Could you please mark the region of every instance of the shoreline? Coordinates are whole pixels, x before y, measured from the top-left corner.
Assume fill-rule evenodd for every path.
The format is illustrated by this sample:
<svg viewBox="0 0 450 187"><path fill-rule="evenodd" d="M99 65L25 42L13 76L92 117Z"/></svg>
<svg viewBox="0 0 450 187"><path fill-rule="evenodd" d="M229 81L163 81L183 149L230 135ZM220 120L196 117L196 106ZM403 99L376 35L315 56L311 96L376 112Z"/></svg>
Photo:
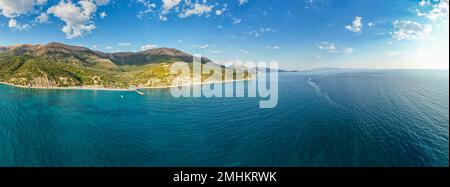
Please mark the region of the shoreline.
<svg viewBox="0 0 450 187"><path fill-rule="evenodd" d="M143 89L164 89L177 87L184 86L192 86L201 85L223 83L237 82L253 80L255 79L240 79L238 80L232 80L218 81L202 82L198 82L186 84L176 85L172 86L172 85L167 86L147 87L137 87L132 89L120 88L108 88L91 86L69 87L33 87L17 85L9 83L4 82L0 82L0 84L1 84L18 88L30 89L49 90L81 90L102 91L108 91L129 92L135 92L136 90Z"/></svg>

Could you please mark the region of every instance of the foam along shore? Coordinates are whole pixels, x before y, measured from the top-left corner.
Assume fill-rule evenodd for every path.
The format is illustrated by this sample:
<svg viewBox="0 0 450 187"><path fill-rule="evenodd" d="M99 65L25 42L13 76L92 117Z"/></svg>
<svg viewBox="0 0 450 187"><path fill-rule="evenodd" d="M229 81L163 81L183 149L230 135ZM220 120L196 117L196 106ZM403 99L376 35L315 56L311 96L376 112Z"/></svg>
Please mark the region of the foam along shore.
<svg viewBox="0 0 450 187"><path fill-rule="evenodd" d="M220 81L200 82L196 82L184 84L176 85L163 86L151 87L137 87L125 89L126 88L109 88L94 86L88 86L66 87L43 87L29 86L17 85L9 83L4 82L0 82L0 84L21 88L32 89L53 90L85 90L106 91L115 91L130 92L134 92L139 89L161 89L177 87L189 86L202 85L214 84L223 83L238 82L252 80L254 79L240 79L238 80L228 80Z"/></svg>

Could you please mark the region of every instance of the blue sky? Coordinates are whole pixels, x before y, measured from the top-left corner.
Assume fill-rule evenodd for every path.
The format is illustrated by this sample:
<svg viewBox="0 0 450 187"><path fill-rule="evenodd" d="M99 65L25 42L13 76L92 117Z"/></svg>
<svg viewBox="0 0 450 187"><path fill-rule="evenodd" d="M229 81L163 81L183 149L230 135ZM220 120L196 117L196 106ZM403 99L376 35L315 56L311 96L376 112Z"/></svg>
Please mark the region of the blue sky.
<svg viewBox="0 0 450 187"><path fill-rule="evenodd" d="M0 0L0 45L5 46L17 44L44 44L55 41L75 45L80 45L104 52L135 51L156 47L167 47L176 48L190 53L201 54L215 60L238 60L260 62L278 61L283 69L305 69L326 67L375 68L419 68L448 69L448 53L449 43L448 0L276 0L93 0Z"/></svg>

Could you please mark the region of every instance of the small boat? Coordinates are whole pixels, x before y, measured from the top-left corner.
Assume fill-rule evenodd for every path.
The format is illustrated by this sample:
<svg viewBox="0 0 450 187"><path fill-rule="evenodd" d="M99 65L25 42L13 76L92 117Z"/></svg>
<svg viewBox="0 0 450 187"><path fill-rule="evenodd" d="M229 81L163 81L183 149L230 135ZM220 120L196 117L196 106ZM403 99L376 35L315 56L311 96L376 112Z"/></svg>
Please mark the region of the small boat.
<svg viewBox="0 0 450 187"><path fill-rule="evenodd" d="M145 93L140 91L136 89L135 91L139 94L141 95L145 95Z"/></svg>

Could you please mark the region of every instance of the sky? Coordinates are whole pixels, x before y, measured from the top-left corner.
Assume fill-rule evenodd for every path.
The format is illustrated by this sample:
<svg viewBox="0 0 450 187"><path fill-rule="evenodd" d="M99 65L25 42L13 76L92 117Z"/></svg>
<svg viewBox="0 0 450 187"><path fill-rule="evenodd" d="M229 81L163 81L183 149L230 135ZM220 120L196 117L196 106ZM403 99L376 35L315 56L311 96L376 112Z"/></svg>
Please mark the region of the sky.
<svg viewBox="0 0 450 187"><path fill-rule="evenodd" d="M0 46L7 46L19 44L44 44L52 42L60 42L72 45L78 45L105 52L133 52L160 47L175 48L193 54L199 54L216 61L237 60L247 62L279 62L280 69L299 70L330 67L351 68L436 69L449 69L449 0L443 0L128 0L0 0Z"/></svg>

